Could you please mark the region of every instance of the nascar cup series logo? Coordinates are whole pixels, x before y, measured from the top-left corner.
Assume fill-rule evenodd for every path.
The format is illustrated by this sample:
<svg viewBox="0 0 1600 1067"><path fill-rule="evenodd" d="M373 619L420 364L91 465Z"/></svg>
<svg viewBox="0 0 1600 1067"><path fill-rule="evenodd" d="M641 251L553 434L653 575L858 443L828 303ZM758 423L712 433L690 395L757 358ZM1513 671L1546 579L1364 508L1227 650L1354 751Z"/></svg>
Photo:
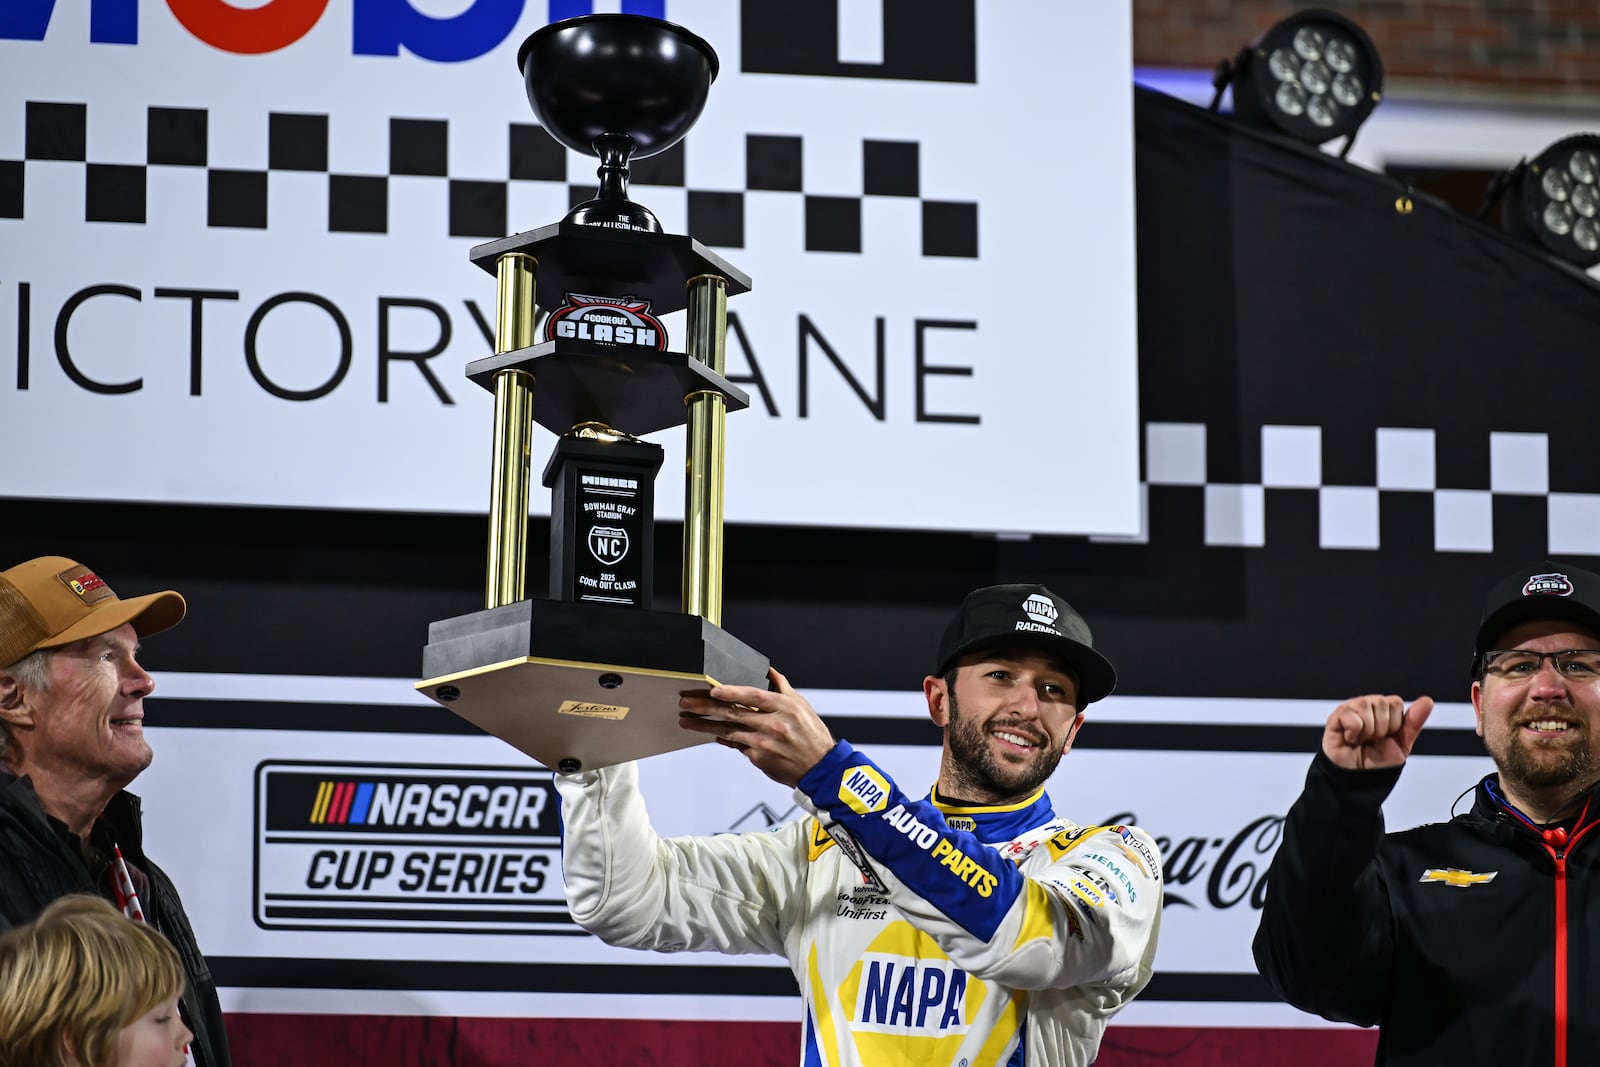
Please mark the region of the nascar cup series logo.
<svg viewBox="0 0 1600 1067"><path fill-rule="evenodd" d="M1546 573L1531 576L1524 586L1522 592L1524 596L1546 595L1571 596L1575 589L1568 576L1558 573Z"/></svg>
<svg viewBox="0 0 1600 1067"><path fill-rule="evenodd" d="M550 773L507 768L262 762L256 773L256 923L265 928L401 931L581 934L566 909L561 881L558 806Z"/></svg>
<svg viewBox="0 0 1600 1067"><path fill-rule="evenodd" d="M545 340L570 339L662 350L667 348L667 334L660 321L649 312L651 302L624 296L618 298L570 293L566 293L566 304L549 315L545 325Z"/></svg>

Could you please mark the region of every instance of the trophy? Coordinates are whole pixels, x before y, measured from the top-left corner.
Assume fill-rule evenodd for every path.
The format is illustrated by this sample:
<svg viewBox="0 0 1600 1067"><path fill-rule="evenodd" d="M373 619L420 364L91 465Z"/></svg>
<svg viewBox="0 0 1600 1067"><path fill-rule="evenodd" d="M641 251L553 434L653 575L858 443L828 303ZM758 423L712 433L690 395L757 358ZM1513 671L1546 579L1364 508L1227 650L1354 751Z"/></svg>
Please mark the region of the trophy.
<svg viewBox="0 0 1600 1067"><path fill-rule="evenodd" d="M530 103L543 128L567 148L600 157L598 193L556 223L476 246L469 259L497 278L495 354L467 364L467 377L495 394L487 581L484 610L430 624L420 692L563 774L601 767L709 741L678 726L678 697L721 683L767 686L768 660L720 628L725 414L748 407L748 396L725 378L726 300L750 289L750 279L689 236L666 234L652 212L627 198L628 162L672 148L698 119L719 64L708 43L670 22L638 15L596 14L559 21L534 32L517 52ZM681 611L652 607L654 482L663 451L642 436L677 426L688 427ZM530 600L525 591L531 442L535 423L559 436L542 481L552 492L549 597ZM671 351L659 317L687 308L684 351ZM544 340L534 338L537 307L545 310Z"/></svg>

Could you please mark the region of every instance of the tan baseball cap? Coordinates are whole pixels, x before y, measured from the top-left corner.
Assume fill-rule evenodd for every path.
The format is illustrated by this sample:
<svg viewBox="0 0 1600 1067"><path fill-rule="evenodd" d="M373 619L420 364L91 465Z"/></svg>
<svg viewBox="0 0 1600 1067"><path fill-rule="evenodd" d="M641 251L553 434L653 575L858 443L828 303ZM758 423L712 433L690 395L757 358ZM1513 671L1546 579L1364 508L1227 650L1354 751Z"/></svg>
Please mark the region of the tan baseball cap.
<svg viewBox="0 0 1600 1067"><path fill-rule="evenodd" d="M182 595L168 590L123 600L89 568L63 556L37 557L0 573L0 666L9 666L37 650L63 646L131 623L141 638L174 626L183 618L186 608Z"/></svg>

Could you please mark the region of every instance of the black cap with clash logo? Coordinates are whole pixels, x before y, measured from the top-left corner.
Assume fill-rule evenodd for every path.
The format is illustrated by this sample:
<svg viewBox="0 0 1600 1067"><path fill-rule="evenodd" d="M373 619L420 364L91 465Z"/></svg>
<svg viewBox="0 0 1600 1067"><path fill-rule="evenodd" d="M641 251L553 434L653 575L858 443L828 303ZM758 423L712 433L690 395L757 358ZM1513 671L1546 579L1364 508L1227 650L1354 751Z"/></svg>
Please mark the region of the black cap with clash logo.
<svg viewBox="0 0 1600 1067"><path fill-rule="evenodd" d="M1557 619L1574 622L1600 636L1600 575L1568 564L1545 560L1519 569L1498 582L1489 593L1476 637L1474 663L1486 652L1492 650L1507 630L1519 623L1530 620Z"/></svg>
<svg viewBox="0 0 1600 1067"><path fill-rule="evenodd" d="M1044 585L1008 584L979 588L968 595L948 625L938 647L936 674L944 675L960 657L973 652L1000 647L1032 648L1060 658L1070 669L1078 682L1077 706L1081 708L1108 695L1116 685L1116 672L1108 659L1094 649L1088 623L1064 600Z"/></svg>

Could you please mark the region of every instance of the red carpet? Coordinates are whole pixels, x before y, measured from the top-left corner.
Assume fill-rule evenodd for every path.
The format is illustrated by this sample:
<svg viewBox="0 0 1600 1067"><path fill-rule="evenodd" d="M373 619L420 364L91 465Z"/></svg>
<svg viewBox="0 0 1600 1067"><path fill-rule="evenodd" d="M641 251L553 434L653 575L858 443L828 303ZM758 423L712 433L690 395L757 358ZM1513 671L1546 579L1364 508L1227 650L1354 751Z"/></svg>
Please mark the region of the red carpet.
<svg viewBox="0 0 1600 1067"><path fill-rule="evenodd" d="M632 1067L794 1067L798 1057L798 1025L775 1023L510 1019L235 1014L227 1018L236 1067L486 1067L521 1067L525 1064ZM1375 1031L1216 1029L1114 1027L1107 1034L1096 1067L1365 1067L1371 1063L1376 1043Z"/></svg>

